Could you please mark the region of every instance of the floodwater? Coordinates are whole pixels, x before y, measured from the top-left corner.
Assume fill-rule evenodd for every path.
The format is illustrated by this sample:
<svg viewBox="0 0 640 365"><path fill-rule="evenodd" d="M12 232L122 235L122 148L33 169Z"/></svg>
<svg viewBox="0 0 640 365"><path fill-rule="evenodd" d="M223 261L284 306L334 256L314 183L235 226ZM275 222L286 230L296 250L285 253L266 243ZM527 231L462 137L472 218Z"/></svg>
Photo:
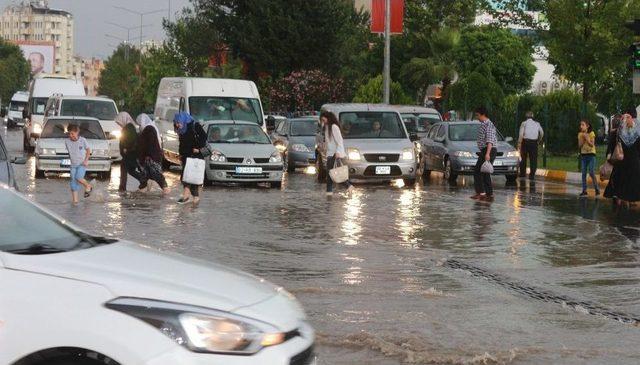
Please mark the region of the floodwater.
<svg viewBox="0 0 640 365"><path fill-rule="evenodd" d="M166 173L174 193L164 199L156 186L150 194L117 193L118 168L114 168L112 181L99 181L96 195L76 206L69 204L67 176L33 180L33 158L25 167L17 166L20 187L27 196L91 232L141 242L162 251L170 251L226 264L259 275L288 289L300 299L318 333L319 364L638 364L640 360L640 328L635 321L640 315L640 209L616 208L607 200L577 199L578 188L547 182L519 182L520 186L505 186L504 179L498 178L495 203L478 203L468 198L472 193L468 180L451 187L437 175L412 189L386 185L360 186L352 196L338 194L328 199L314 177L300 172L287 176L282 190L251 187L206 187L199 208L176 205L179 175L175 172ZM13 155L21 153L19 132L10 132L5 136Z"/></svg>

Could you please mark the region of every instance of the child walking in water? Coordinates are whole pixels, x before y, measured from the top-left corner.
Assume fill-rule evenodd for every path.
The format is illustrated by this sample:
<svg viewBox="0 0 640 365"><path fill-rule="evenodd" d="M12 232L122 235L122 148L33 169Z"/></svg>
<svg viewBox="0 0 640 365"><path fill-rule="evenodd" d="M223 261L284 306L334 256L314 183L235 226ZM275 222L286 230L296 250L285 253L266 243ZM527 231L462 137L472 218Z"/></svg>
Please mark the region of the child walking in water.
<svg viewBox="0 0 640 365"><path fill-rule="evenodd" d="M78 204L78 192L83 186L85 190L84 197L87 198L91 195L92 187L85 179L86 169L87 168L91 152L87 142L85 138L79 135L79 127L74 124L70 124L67 128L69 139L65 140L65 145L69 154L71 163L70 168L71 179L70 184L72 195L72 200L73 204Z"/></svg>

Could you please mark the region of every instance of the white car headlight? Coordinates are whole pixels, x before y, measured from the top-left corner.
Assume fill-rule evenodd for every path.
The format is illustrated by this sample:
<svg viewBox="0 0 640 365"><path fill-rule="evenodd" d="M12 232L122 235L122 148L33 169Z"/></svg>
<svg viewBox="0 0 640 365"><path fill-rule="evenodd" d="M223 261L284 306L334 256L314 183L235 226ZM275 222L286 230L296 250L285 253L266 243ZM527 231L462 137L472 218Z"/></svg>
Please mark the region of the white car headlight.
<svg viewBox="0 0 640 365"><path fill-rule="evenodd" d="M115 130L111 132L110 133L111 137L118 140L120 139L122 135L122 131L120 130Z"/></svg>
<svg viewBox="0 0 640 365"><path fill-rule="evenodd" d="M278 163L282 162L282 156L280 152L276 151L270 157L270 163Z"/></svg>
<svg viewBox="0 0 640 365"><path fill-rule="evenodd" d="M286 151L287 147L283 144L281 143L277 143L276 142L275 147L278 151L282 153L282 152Z"/></svg>
<svg viewBox="0 0 640 365"><path fill-rule="evenodd" d="M463 151L455 151L452 155L457 157L466 158L473 158L478 157L472 153L473 152Z"/></svg>
<svg viewBox="0 0 640 365"><path fill-rule="evenodd" d="M37 123L34 123L33 126L33 133L39 134L42 133L42 125Z"/></svg>
<svg viewBox="0 0 640 365"><path fill-rule="evenodd" d="M302 144L293 144L291 147L292 150L296 152L310 152L310 150L306 145Z"/></svg>
<svg viewBox="0 0 640 365"><path fill-rule="evenodd" d="M52 155L56 155L56 150L51 148L43 148L39 150L39 155L44 155L48 156Z"/></svg>
<svg viewBox="0 0 640 365"><path fill-rule="evenodd" d="M263 322L225 312L180 304L133 298L119 298L106 303L106 307L134 317L151 325L173 340L178 344L192 351L198 352L219 353L233 355L252 355L269 346L277 345L286 341L287 334L280 332L276 327Z"/></svg>
<svg viewBox="0 0 640 365"><path fill-rule="evenodd" d="M414 160L415 156L414 150L410 148L405 148L403 151L402 155L402 159L406 161Z"/></svg>
<svg viewBox="0 0 640 365"><path fill-rule="evenodd" d="M213 150L211 156L210 155L210 160L213 162L226 162L226 156L219 151L215 150Z"/></svg>
<svg viewBox="0 0 640 365"><path fill-rule="evenodd" d="M103 157L108 156L108 150L100 149L95 149L91 151L91 155L95 157Z"/></svg>
<svg viewBox="0 0 640 365"><path fill-rule="evenodd" d="M520 158L520 152L518 151L511 151L506 153L506 157L515 158Z"/></svg>
<svg viewBox="0 0 640 365"><path fill-rule="evenodd" d="M352 148L348 148L347 151L347 156L349 160L354 161L360 161L362 158L360 153L358 149Z"/></svg>

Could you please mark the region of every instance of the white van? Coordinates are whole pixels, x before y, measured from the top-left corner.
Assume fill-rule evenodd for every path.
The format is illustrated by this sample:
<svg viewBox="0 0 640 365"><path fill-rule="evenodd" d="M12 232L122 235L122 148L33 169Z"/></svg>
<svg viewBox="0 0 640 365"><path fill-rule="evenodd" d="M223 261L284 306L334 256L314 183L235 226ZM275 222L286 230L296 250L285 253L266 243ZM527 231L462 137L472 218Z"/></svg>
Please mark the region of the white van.
<svg viewBox="0 0 640 365"><path fill-rule="evenodd" d="M9 105L7 117L6 115L5 120L7 127L21 127L24 125L23 116L23 110L28 106L29 93L25 91L18 91L13 95Z"/></svg>
<svg viewBox="0 0 640 365"><path fill-rule="evenodd" d="M67 76L49 75L41 75L30 83L29 93L28 118L25 122L24 129L24 139L23 143L25 151L32 151L35 146L35 142L42 130L45 109L49 98L54 94L85 96L86 94L82 81Z"/></svg>
<svg viewBox="0 0 640 365"><path fill-rule="evenodd" d="M173 118L178 112L185 111L190 113L197 122L214 121L234 121L253 122L261 126L266 130L265 118L258 90L254 82L245 80L202 78L163 78L160 83L154 113L158 121L158 125L161 131L165 158L169 163L180 164L178 149L179 144L178 137L173 128Z"/></svg>

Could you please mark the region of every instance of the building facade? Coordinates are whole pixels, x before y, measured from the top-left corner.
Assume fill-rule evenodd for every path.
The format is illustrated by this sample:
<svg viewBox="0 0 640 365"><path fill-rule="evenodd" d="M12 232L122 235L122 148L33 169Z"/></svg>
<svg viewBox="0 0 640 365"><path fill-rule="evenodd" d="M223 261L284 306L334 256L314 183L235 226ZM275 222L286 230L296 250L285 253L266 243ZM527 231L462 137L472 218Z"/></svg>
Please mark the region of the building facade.
<svg viewBox="0 0 640 365"><path fill-rule="evenodd" d="M88 96L98 96L99 83L101 74L105 67L103 60L96 58L85 58L83 59L79 59L79 62L81 70L81 74L85 90Z"/></svg>
<svg viewBox="0 0 640 365"><path fill-rule="evenodd" d="M75 70L74 55L74 22L72 14L67 11L49 8L47 0L23 1L17 4L6 6L0 18L0 36L6 40L16 44L35 47L51 46L53 50L53 56L51 73L73 75Z"/></svg>

